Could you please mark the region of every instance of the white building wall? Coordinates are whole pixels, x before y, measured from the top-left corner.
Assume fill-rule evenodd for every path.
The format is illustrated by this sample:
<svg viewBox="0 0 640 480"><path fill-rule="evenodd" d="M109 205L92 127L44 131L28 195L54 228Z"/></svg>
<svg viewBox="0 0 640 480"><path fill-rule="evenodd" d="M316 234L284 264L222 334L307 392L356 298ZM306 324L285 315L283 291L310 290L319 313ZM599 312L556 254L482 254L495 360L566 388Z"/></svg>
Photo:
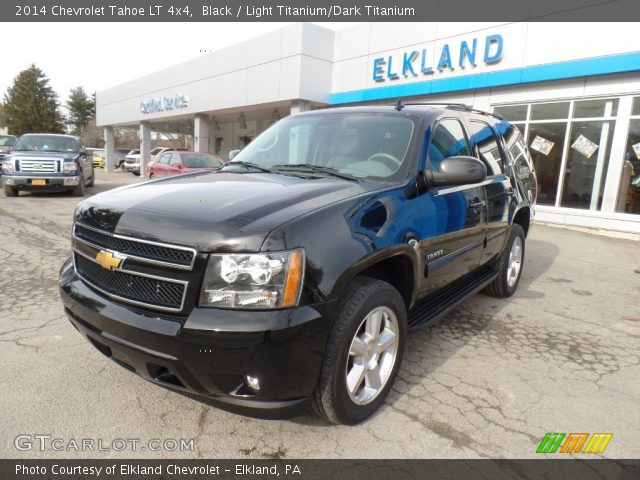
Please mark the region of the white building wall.
<svg viewBox="0 0 640 480"><path fill-rule="evenodd" d="M99 126L131 124L144 120L162 119L173 116L178 117L202 112L219 110L301 98L326 103L331 87L331 66L333 47L333 31L311 24L294 24L284 28L165 69L142 78L140 78L97 93L97 122ZM177 94L189 97L188 107L179 109L145 114L140 112L140 103L154 98L171 97Z"/></svg>

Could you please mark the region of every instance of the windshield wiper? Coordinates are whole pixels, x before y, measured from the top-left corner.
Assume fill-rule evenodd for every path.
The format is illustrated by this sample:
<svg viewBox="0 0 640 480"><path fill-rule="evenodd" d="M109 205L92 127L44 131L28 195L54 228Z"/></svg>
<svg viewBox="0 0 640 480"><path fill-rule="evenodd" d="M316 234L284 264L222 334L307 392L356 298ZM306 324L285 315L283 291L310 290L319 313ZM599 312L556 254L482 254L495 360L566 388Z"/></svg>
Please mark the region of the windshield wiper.
<svg viewBox="0 0 640 480"><path fill-rule="evenodd" d="M233 161L226 164L222 167L220 168L224 168L228 166L243 166L247 168L251 168L267 173L275 173L270 168L264 167L250 162L238 161Z"/></svg>
<svg viewBox="0 0 640 480"><path fill-rule="evenodd" d="M339 172L336 168L304 163L302 164L279 164L272 167L273 169L285 171L306 171L310 173L319 173L328 175L347 180L359 182L359 178Z"/></svg>

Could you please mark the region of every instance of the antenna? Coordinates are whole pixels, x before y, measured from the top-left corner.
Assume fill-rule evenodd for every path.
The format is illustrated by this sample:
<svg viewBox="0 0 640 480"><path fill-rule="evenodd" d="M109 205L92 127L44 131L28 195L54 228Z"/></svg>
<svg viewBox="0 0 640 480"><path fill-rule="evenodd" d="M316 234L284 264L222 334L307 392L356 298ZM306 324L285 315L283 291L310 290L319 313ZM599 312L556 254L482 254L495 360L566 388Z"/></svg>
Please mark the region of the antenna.
<svg viewBox="0 0 640 480"><path fill-rule="evenodd" d="M400 96L400 99L399 97L395 106L395 109L398 111L402 111L405 107L406 106L402 103L402 99Z"/></svg>

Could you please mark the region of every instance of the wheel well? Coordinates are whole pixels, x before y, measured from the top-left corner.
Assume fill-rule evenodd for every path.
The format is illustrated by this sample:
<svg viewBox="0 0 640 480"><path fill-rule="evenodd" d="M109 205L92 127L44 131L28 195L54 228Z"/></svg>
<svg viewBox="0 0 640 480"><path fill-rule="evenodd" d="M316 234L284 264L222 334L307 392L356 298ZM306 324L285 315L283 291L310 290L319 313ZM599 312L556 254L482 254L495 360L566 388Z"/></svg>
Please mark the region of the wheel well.
<svg viewBox="0 0 640 480"><path fill-rule="evenodd" d="M516 223L520 225L523 229L526 237L527 236L530 224L530 211L529 207L524 207L517 211L513 219L512 223Z"/></svg>
<svg viewBox="0 0 640 480"><path fill-rule="evenodd" d="M413 265L410 259L404 255L398 255L393 257L383 260L361 271L358 275L373 278L387 282L399 291L408 309L409 309L413 295L414 283L414 278Z"/></svg>

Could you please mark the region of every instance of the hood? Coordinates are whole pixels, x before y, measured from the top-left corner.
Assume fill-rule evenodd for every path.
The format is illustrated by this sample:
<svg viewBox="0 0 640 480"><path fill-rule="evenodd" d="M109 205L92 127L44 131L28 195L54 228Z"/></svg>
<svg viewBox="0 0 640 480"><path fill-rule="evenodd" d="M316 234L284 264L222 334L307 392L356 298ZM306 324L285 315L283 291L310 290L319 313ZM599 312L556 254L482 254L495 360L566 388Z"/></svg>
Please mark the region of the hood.
<svg viewBox="0 0 640 480"><path fill-rule="evenodd" d="M199 172L123 187L96 195L82 202L76 210L76 220L99 229L139 238L194 247L201 251L258 251L267 235L275 228L292 219L332 203L374 190L378 184L329 178L308 179L285 175L262 173L209 173Z"/></svg>
<svg viewBox="0 0 640 480"><path fill-rule="evenodd" d="M11 151L7 157L16 158L27 157L50 158L58 159L61 158L65 160L74 160L78 158L81 154L80 152L60 152L38 151Z"/></svg>

